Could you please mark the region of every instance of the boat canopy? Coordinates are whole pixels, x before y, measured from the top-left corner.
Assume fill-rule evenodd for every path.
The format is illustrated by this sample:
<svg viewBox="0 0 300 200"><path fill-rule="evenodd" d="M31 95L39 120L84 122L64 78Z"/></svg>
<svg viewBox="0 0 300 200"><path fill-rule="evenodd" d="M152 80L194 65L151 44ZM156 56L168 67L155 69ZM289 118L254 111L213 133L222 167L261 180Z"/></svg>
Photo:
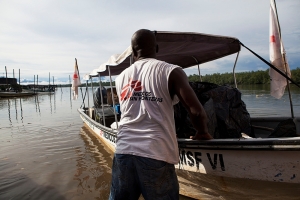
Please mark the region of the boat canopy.
<svg viewBox="0 0 300 200"><path fill-rule="evenodd" d="M156 59L160 60L186 68L197 65L214 60L227 56L240 51L240 41L236 38L224 36L204 34L203 33L181 32L174 32L156 31L155 33L158 46L159 50L156 55ZM130 45L123 53L119 54L112 55L107 62L104 63L97 69L101 76L105 76L109 75L109 70L111 76L118 75L125 69L130 66L130 62L132 50ZM94 75L95 72L92 72L90 76ZM110 66L110 70L107 69L107 66Z"/></svg>

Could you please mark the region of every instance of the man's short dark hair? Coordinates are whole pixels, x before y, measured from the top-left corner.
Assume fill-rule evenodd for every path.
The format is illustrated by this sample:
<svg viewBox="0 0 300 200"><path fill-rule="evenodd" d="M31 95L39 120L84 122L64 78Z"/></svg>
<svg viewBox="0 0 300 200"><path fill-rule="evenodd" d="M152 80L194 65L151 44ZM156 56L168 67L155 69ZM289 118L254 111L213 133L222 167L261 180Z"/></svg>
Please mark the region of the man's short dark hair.
<svg viewBox="0 0 300 200"><path fill-rule="evenodd" d="M145 29L140 29L134 33L131 39L131 44L134 51L139 52L149 52L156 51L156 39L155 35L152 31Z"/></svg>

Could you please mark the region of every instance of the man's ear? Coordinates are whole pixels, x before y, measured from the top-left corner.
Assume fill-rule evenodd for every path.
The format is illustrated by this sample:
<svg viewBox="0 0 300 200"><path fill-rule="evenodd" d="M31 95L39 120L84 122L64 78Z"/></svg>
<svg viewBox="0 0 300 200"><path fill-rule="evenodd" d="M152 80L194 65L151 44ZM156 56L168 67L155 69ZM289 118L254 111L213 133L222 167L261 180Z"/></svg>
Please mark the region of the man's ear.
<svg viewBox="0 0 300 200"><path fill-rule="evenodd" d="M132 47L132 52L133 56L137 57L135 56L137 56L137 51L133 48Z"/></svg>
<svg viewBox="0 0 300 200"><path fill-rule="evenodd" d="M137 59L138 53L137 52L133 47L132 49L132 53L131 53L133 64Z"/></svg>
<svg viewBox="0 0 300 200"><path fill-rule="evenodd" d="M156 53L158 53L159 49L158 45L156 45Z"/></svg>

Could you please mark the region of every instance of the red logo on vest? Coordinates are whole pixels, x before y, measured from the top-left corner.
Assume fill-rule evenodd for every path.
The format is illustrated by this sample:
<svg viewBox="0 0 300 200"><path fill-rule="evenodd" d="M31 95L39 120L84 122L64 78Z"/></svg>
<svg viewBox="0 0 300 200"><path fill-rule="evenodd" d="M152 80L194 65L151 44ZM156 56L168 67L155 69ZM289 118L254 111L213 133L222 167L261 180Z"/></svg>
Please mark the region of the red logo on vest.
<svg viewBox="0 0 300 200"><path fill-rule="evenodd" d="M131 97L134 91L141 91L142 89L141 82L137 80L135 81L130 80L128 84L123 87L121 93L121 101L125 100Z"/></svg>

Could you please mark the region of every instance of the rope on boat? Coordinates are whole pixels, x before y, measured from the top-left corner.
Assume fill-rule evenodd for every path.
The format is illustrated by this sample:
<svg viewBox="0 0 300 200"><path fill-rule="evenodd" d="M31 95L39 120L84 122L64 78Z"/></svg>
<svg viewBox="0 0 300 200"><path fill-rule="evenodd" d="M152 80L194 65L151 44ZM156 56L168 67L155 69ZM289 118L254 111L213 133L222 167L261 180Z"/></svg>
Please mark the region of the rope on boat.
<svg viewBox="0 0 300 200"><path fill-rule="evenodd" d="M300 88L300 86L293 80L288 76L282 72L282 71L278 69L270 63L257 54L253 51L240 42L241 45L243 46L256 56L269 66L272 68L281 75L286 78L287 82L288 89L289 93L289 97L291 113L291 117L294 118L294 114L292 100L291 96L290 91L288 80Z"/></svg>
<svg viewBox="0 0 300 200"><path fill-rule="evenodd" d="M300 88L300 85L298 84L293 80L285 74L280 70L278 69L270 63L263 58L247 47L242 43L240 42L241 45L247 49L256 56L269 66L275 70L277 72L287 79Z"/></svg>

